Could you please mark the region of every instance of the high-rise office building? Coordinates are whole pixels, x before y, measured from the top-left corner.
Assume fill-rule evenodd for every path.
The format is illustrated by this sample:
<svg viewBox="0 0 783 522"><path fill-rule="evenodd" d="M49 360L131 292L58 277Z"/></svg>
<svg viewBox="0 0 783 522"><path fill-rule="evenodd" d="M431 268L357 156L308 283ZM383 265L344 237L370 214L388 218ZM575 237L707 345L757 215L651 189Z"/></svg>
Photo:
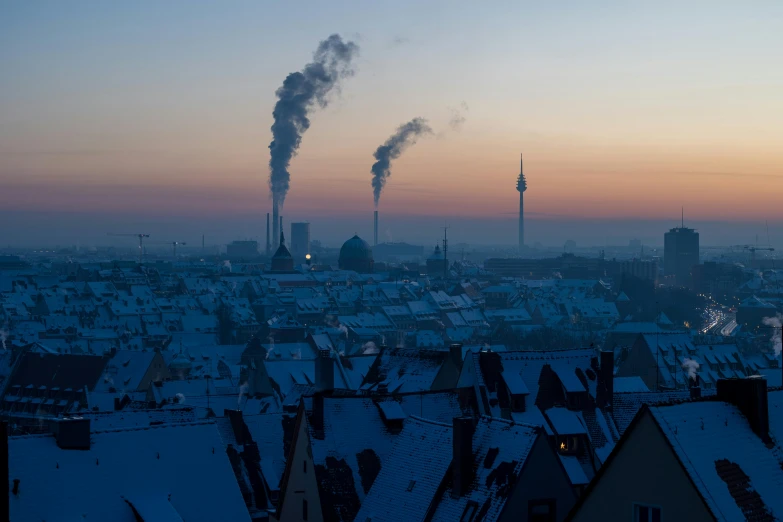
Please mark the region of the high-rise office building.
<svg viewBox="0 0 783 522"><path fill-rule="evenodd" d="M687 228L683 226L670 229L664 236L664 276L673 276L677 285L690 287L692 284L692 270L694 266L699 264L699 234L693 229Z"/></svg>
<svg viewBox="0 0 783 522"><path fill-rule="evenodd" d="M310 223L306 222L300 222L296 223L291 223L291 253L297 262L304 258L310 251Z"/></svg>

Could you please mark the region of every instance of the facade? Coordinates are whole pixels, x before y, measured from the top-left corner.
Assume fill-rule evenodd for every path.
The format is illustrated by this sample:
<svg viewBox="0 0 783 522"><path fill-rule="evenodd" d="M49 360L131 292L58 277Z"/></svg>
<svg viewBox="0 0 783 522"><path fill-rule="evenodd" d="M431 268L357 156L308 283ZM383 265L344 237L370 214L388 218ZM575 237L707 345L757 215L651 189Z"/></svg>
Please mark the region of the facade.
<svg viewBox="0 0 783 522"><path fill-rule="evenodd" d="M297 260L302 259L308 254L310 253L310 223L306 222L298 222L296 223L291 223L291 253Z"/></svg>
<svg viewBox="0 0 783 522"><path fill-rule="evenodd" d="M647 260L641 260L635 258L631 260L623 261L620 268L621 274L627 274L642 279L653 281L654 285L658 283L659 275L659 265L657 259Z"/></svg>
<svg viewBox="0 0 783 522"><path fill-rule="evenodd" d="M699 264L699 234L693 229L682 227L669 229L671 230L664 235L664 275L669 276L673 276L676 284L680 286L691 286L692 282L692 271L694 266Z"/></svg>
<svg viewBox="0 0 783 522"><path fill-rule="evenodd" d="M783 502L777 485L783 481L783 473L779 461L779 423L769 412L780 406L779 392L768 393L765 379L728 379L718 381L717 400L693 400L677 404L643 407L625 432L617 447L567 518L571 521L620 520L646 521L685 520L690 521L779 520L783 511Z"/></svg>

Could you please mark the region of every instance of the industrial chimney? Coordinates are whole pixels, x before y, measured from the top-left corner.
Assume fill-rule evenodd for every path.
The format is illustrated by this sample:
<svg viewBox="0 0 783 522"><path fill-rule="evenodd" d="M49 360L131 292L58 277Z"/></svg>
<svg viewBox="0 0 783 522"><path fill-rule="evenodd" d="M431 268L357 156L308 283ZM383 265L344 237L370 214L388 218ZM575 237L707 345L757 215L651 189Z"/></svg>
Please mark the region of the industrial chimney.
<svg viewBox="0 0 783 522"><path fill-rule="evenodd" d="M271 214L267 213L266 218L266 255L268 258L271 254L270 231L270 215Z"/></svg>
<svg viewBox="0 0 783 522"><path fill-rule="evenodd" d="M378 210L374 210L374 243L373 247L378 245Z"/></svg>
<svg viewBox="0 0 783 522"><path fill-rule="evenodd" d="M281 229L281 224L279 218L279 210L277 201L273 201L273 206L272 219L273 225L272 234L273 232L272 241L272 245L279 245L279 232Z"/></svg>

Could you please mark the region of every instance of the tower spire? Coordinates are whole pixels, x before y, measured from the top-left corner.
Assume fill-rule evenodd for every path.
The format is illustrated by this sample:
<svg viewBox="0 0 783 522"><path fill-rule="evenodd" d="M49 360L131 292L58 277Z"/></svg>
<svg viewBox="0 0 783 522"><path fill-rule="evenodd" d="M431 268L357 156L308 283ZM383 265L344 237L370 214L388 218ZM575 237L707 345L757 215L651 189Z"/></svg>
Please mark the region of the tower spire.
<svg viewBox="0 0 783 522"><path fill-rule="evenodd" d="M523 173L523 155L524 154L520 153L520 173Z"/></svg>

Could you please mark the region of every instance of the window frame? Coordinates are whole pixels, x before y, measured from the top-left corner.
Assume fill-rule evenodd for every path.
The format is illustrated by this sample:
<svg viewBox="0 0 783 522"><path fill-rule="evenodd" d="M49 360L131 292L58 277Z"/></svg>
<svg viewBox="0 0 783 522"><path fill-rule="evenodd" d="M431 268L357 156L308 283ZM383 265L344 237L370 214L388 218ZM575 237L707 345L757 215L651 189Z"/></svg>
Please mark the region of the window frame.
<svg viewBox="0 0 783 522"><path fill-rule="evenodd" d="M631 520L634 522L640 522L639 509L643 508L649 511L648 522L653 522L652 514L653 510L657 510L659 515L658 522L661 522L663 519L663 508L659 505L653 504L649 504L638 502L632 502L632 515Z"/></svg>

